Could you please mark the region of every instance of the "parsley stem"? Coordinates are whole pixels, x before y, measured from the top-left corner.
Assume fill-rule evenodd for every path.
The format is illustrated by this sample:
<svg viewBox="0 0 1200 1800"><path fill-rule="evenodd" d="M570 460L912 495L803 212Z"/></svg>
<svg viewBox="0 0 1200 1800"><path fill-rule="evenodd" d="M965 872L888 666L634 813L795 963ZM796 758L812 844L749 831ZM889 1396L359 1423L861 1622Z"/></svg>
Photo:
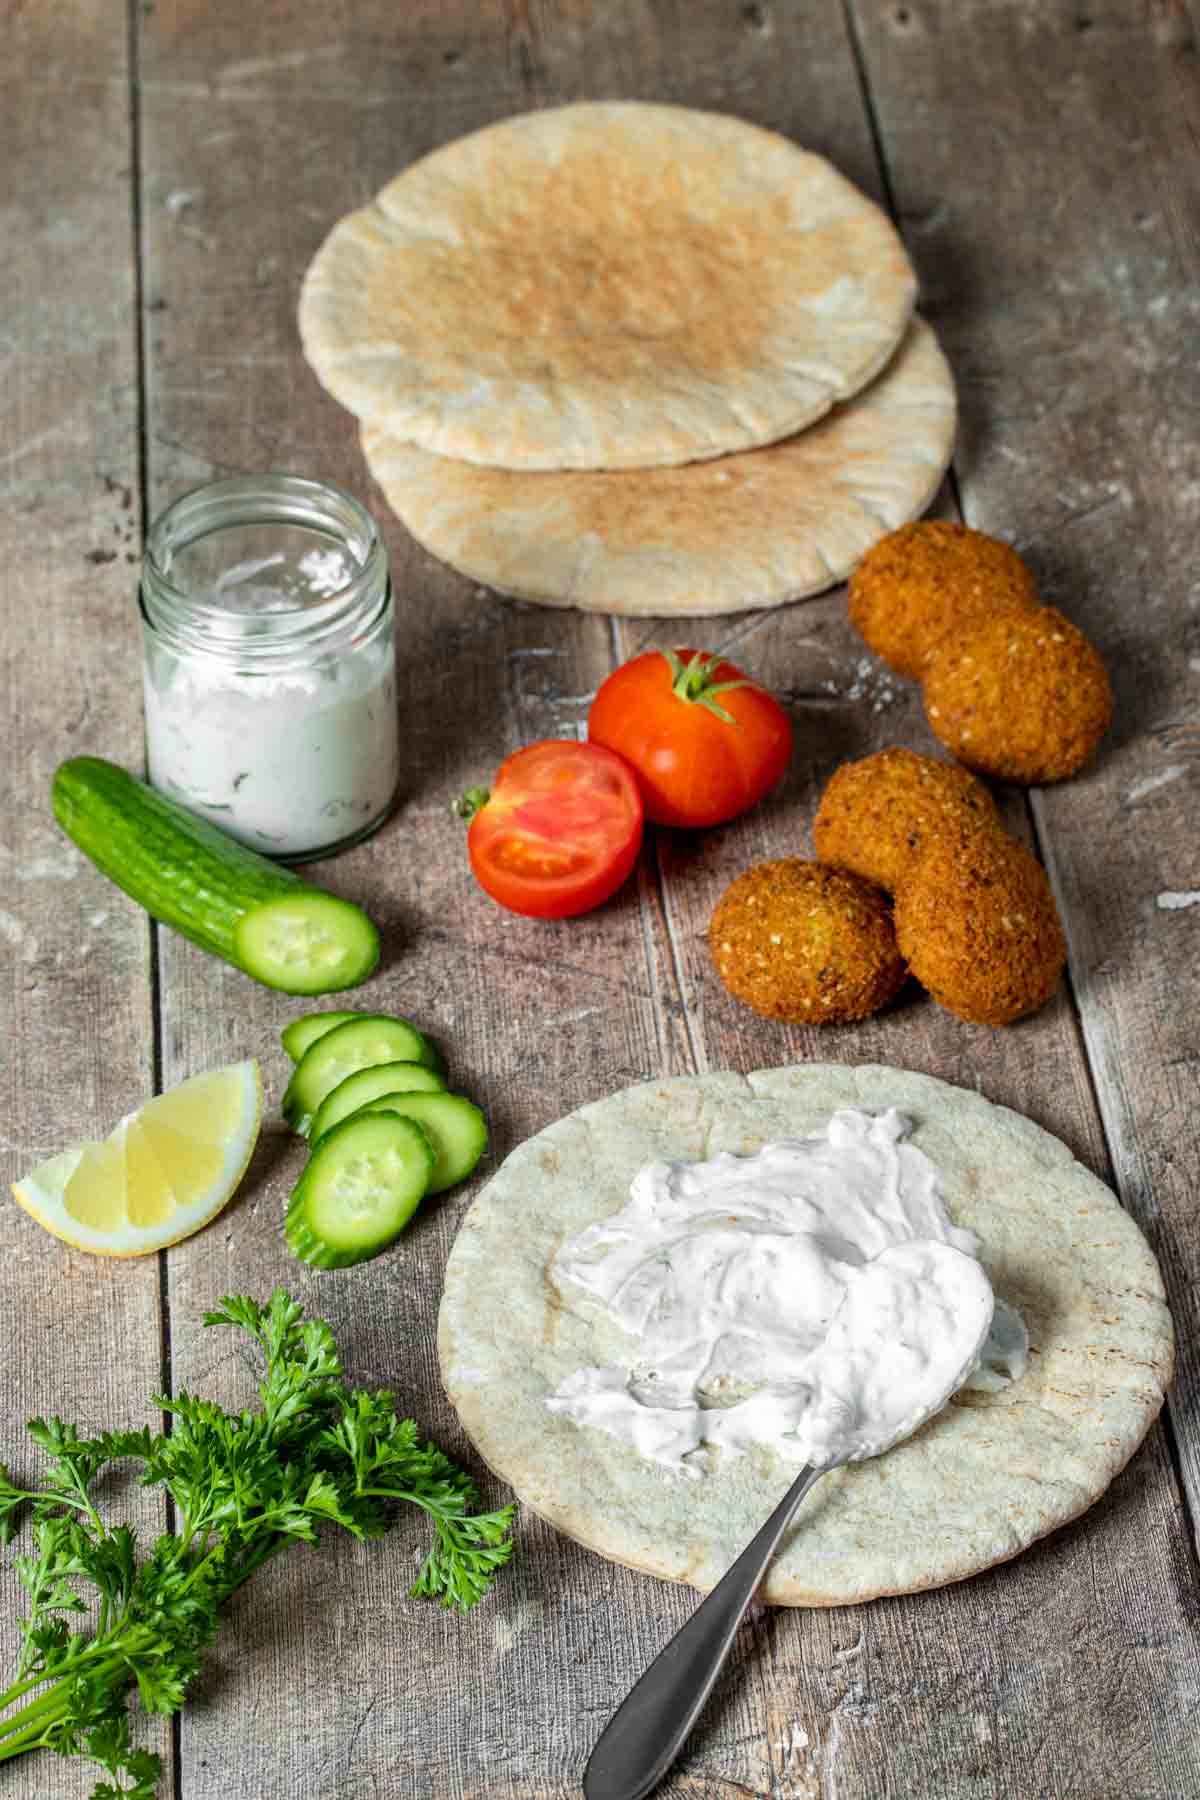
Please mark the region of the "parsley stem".
<svg viewBox="0 0 1200 1800"><path fill-rule="evenodd" d="M37 1688L53 1681L54 1685L46 1694L31 1702L13 1719L19 1719L51 1698L73 1677L84 1674L91 1680L105 1671L105 1665L114 1670L127 1665L127 1658L123 1651L120 1632L116 1631L102 1639L98 1638L85 1648L72 1656L68 1667L60 1673L37 1672L13 1683L0 1697L0 1708L10 1705ZM13 1720L0 1720L0 1737L11 1728Z"/></svg>
<svg viewBox="0 0 1200 1800"><path fill-rule="evenodd" d="M0 1722L0 1755L15 1754L7 1747L9 1734L19 1726L23 1728L30 1718L39 1718L43 1712L52 1716L69 1710L64 1691L64 1678L57 1677L48 1692L27 1703L19 1712ZM10 1704L13 1697L11 1690L9 1695L0 1696L0 1700ZM38 1678L39 1683L51 1679L43 1675Z"/></svg>
<svg viewBox="0 0 1200 1800"><path fill-rule="evenodd" d="M38 1673L21 1680L14 1682L4 1694L0 1696L0 1706L9 1706L26 1695L53 1678L44 1673ZM0 1736L11 1727L13 1720L2 1720L0 1724ZM82 1662L83 1658L77 1659Z"/></svg>
<svg viewBox="0 0 1200 1800"><path fill-rule="evenodd" d="M60 1679L49 1692L28 1704L18 1713L0 1722L0 1761L8 1760L45 1742L49 1729L67 1716L70 1710L70 1697Z"/></svg>
<svg viewBox="0 0 1200 1800"><path fill-rule="evenodd" d="M334 1523L362 1538L377 1537L389 1523L377 1502L409 1500L431 1516L435 1541L412 1593L466 1610L480 1599L512 1547L506 1535L512 1509L470 1518L474 1484L433 1445L418 1445L416 1424L398 1417L392 1394L345 1389L331 1329L323 1319L304 1320L300 1306L279 1288L265 1306L244 1296L227 1296L204 1323L237 1326L255 1337L268 1361L259 1412L227 1413L213 1402L186 1393L156 1401L176 1417L174 1432L110 1432L88 1440L57 1418L31 1421L29 1429L52 1463L47 1484L31 1494L16 1488L0 1465L0 1534L6 1542L22 1502L31 1508L35 1553L13 1560L29 1604L15 1680L0 1697L0 1763L42 1747L63 1756L88 1755L116 1778L132 1777L134 1786L103 1784L96 1794L150 1796L161 1773L161 1757L135 1745L130 1734L135 1702L150 1713L171 1714L182 1705L227 1601L258 1569L298 1542L315 1544ZM140 1554L132 1527L106 1528L87 1491L102 1469L128 1458L142 1463L142 1485L164 1487L174 1502L178 1527ZM96 1609L88 1623L72 1626L69 1615L90 1610L77 1593L79 1583L91 1584Z"/></svg>
<svg viewBox="0 0 1200 1800"><path fill-rule="evenodd" d="M437 1524L447 1521L469 1520L470 1515L465 1513L462 1496L443 1502L427 1494L421 1494L410 1489L398 1487L372 1487L359 1484L356 1490L361 1497L411 1503L421 1509Z"/></svg>

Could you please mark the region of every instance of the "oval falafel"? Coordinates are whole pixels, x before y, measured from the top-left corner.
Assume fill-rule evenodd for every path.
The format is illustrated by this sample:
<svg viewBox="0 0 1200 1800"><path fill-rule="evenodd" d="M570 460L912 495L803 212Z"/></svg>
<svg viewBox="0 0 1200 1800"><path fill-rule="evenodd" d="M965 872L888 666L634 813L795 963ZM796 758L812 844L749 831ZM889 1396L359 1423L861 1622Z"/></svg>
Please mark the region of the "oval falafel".
<svg viewBox="0 0 1200 1800"><path fill-rule="evenodd" d="M956 843L951 837L930 844L896 893L895 926L899 949L916 977L942 1006L964 1020L1002 1026L1039 1009L1052 995L1066 961L1067 947L1046 872L1026 847L1001 831Z"/></svg>
<svg viewBox="0 0 1200 1800"><path fill-rule="evenodd" d="M929 843L948 835L958 838L1002 826L991 794L979 780L957 764L921 756L900 747L891 747L836 769L821 797L814 823L814 842L820 862L850 871L893 894Z"/></svg>
<svg viewBox="0 0 1200 1800"><path fill-rule="evenodd" d="M1037 607L1039 598L1032 573L1009 544L954 522L923 519L888 534L868 551L849 580L848 616L873 652L897 673L919 680L937 646L953 627L975 619Z"/></svg>
<svg viewBox="0 0 1200 1800"><path fill-rule="evenodd" d="M902 986L907 971L896 945L890 904L880 889L845 871L794 858L763 862L735 877L716 904L707 938L717 971L728 991L765 1017L799 1023L837 1023L863 1018L885 1006Z"/></svg>
<svg viewBox="0 0 1200 1800"><path fill-rule="evenodd" d="M1075 774L1091 761L1112 718L1112 690L1105 667L1093 644L1057 608L1041 607L977 620L957 627L941 641L925 674L922 690L929 727L952 754L971 768L1001 780L1030 785L1058 782Z"/></svg>

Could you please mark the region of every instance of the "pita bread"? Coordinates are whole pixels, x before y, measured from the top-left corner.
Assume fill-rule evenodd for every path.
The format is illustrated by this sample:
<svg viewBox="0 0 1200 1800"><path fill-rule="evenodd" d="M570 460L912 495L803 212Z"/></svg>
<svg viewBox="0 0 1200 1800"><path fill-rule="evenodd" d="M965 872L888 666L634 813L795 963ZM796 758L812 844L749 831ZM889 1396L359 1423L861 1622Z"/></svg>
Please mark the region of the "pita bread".
<svg viewBox="0 0 1200 1800"><path fill-rule="evenodd" d="M340 221L317 254L303 283L298 320L305 353L328 391L360 417L442 456L518 468L618 468L680 463L772 441L801 428L865 385L884 366L902 336L915 300L916 279L900 240L884 213L823 160L772 133L728 117L667 106L613 103L575 105L517 116L452 143L401 172L370 205Z"/></svg>
<svg viewBox="0 0 1200 1800"><path fill-rule="evenodd" d="M938 1417L883 1457L830 1471L815 1485L769 1574L761 1597L772 1603L810 1606L844 1604L951 1583L1010 1557L1092 1505L1131 1455L1159 1411L1173 1362L1173 1334L1157 1264L1138 1230L1111 1193L1054 1138L1019 1115L937 1080L891 1068L808 1065L740 1076L730 1072L634 1086L567 1116L517 1148L470 1209L448 1261L438 1346L446 1389L479 1453L531 1508L571 1537L615 1561L707 1591L719 1578L775 1506L796 1472L767 1452L723 1460L715 1473L694 1481L642 1460L619 1440L549 1413L543 1401L574 1368L619 1357L619 1343L584 1301L566 1300L547 1276L558 1246L623 1204L635 1169L655 1158L695 1160L726 1149L742 1155L784 1135L816 1131L837 1107L900 1108L913 1122L911 1138L938 1165L948 1214L983 1238L983 1261L997 1294L1019 1308L1031 1336L1030 1367L1021 1380L998 1392L961 1391Z"/></svg>
<svg viewBox="0 0 1200 1800"><path fill-rule="evenodd" d="M692 616L772 606L822 591L847 577L863 555L893 529L921 515L933 500L951 456L955 421L954 381L930 327L914 320L896 357L868 389L804 432L769 447L679 467L644 471L520 472L451 461L398 441L376 425L364 425L361 441L371 473L412 535L431 552L485 586L529 601L632 616Z"/></svg>

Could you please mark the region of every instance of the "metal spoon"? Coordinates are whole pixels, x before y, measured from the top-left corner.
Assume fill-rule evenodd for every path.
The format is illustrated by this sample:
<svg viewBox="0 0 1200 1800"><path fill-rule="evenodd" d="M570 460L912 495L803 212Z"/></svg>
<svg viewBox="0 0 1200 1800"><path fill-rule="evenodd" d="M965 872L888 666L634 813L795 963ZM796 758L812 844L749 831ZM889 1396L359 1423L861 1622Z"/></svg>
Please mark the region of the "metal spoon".
<svg viewBox="0 0 1200 1800"><path fill-rule="evenodd" d="M799 1505L820 1474L839 1464L834 1461L806 1465L771 1516L690 1618L653 1661L610 1720L593 1749L582 1780L585 1800L643 1800L670 1767L702 1708L725 1661L746 1608ZM888 1247L879 1253L841 1297L818 1355L836 1370L856 1343L884 1342L890 1326L896 1269L937 1289L939 1280L947 1282L942 1306L929 1311L925 1366L926 1392L897 1390L902 1405L879 1416L871 1449L856 1454L880 1455L938 1412L975 1365L993 1319L993 1294L980 1265L957 1249L939 1241L914 1241ZM953 1317L953 1329L947 1333L946 1317Z"/></svg>
<svg viewBox="0 0 1200 1800"><path fill-rule="evenodd" d="M610 1719L592 1751L582 1779L585 1800L642 1800L666 1774L691 1730L723 1666L747 1606L803 1498L830 1465L804 1467L774 1512L685 1624L655 1658Z"/></svg>

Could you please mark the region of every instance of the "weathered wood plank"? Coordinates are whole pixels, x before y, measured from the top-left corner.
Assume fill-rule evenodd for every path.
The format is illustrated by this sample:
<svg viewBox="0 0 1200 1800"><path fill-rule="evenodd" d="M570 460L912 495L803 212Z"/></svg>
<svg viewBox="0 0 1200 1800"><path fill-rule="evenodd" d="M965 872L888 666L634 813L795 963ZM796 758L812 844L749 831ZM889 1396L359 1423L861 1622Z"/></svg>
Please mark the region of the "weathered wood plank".
<svg viewBox="0 0 1200 1800"><path fill-rule="evenodd" d="M429 144L524 104L526 84L548 94L551 66L562 75L555 91L660 91L662 63L646 54L658 31L649 15L633 8L638 61L626 69L623 33L560 20L472 22L469 51L449 23L439 71L435 37L388 27L323 57L302 45L278 72L269 107L261 87L264 59L239 20L236 71L255 70L252 95L235 92L229 22L151 21L142 73L146 101L148 282L154 307L149 425L152 491L285 448L284 461L362 485L347 420L317 390L298 358L290 312L262 332L248 271L232 255L256 217L266 154L281 218L305 220L307 242L291 247L289 290L329 222ZM412 718L414 789L393 832L320 874L396 911L397 958L371 990L434 1029L495 1123L498 1151L574 1103L643 1075L688 1065L686 1043L670 1019L670 968L650 983L635 895L570 926L542 927L495 912L465 885L448 799L522 740L573 732L610 654L604 628L481 598L391 533L406 625L403 718ZM672 1589L638 1594L618 1635L594 1627L613 1574L536 1524L526 1523L524 1557L493 1617L463 1623L413 1616L401 1597L409 1566L342 1558L277 1577L270 1602L238 1609L263 1675L251 1690L220 1688L220 1712L183 1724L189 1780L311 1792L315 1740L320 1793L379 1769L393 1738L421 1744L430 1792L570 1790L610 1698L692 1602ZM430 1331L445 1253L465 1200L452 1199L387 1261L344 1282L302 1275L288 1265L278 1237L278 1208L299 1160L282 1145L283 1162L217 1228L172 1256L175 1371L193 1385L224 1380L216 1350L196 1344L195 1317L224 1288L285 1278L336 1320L449 1442L458 1435L437 1392ZM165 1055L213 1061L269 1044L286 1005L168 943ZM724 104L731 77L746 92L773 61L767 33L738 17L702 38L677 96ZM350 1597L353 1570L421 1645L381 1664L376 1632L357 1628L365 1603ZM214 259L228 295L212 321L181 301L210 282ZM320 85L323 156L305 158L314 77ZM296 1607L329 1622L333 1635L311 1623L304 1667L296 1669ZM821 51L852 103L854 78L841 45ZM332 1654L360 1710L333 1698L325 1665ZM610 1672L597 1702L588 1661L594 1640ZM256 1728L257 1694L278 1710L279 1736ZM487 1682L446 1686L443 1670L479 1668ZM838 99L821 83L823 117L832 131ZM404 127L377 144L379 110ZM273 220L261 255L277 271ZM865 131L853 146L862 170L870 159ZM428 681L436 683L432 719L421 704ZM398 1282L404 1297L399 1321L388 1304ZM301 79L310 110L294 111ZM330 1615L333 1585L347 1600ZM772 87L783 113L786 83Z"/></svg>
<svg viewBox="0 0 1200 1800"><path fill-rule="evenodd" d="M916 997L855 1032L793 1034L752 1020L714 984L701 935L713 900L732 872L760 856L807 848L814 799L835 762L889 740L928 744L910 693L883 679L847 630L841 596L728 626L720 641L793 699L798 755L783 791L750 819L701 839L666 838L645 856L639 889L592 919L546 928L499 913L470 886L448 800L523 740L575 731L613 649L605 627L479 596L388 528L406 635L401 691L412 769L400 816L371 844L315 873L369 903L385 925L389 958L362 998L412 1014L444 1043L458 1082L486 1104L498 1155L562 1110L641 1075L706 1063L747 1067L797 1056L892 1060L974 1084L1054 1128L1103 1173L1107 1156L1068 999L1004 1035L959 1026ZM629 3L602 16L582 4L447 8L359 8L347 18L160 3L143 30L151 503L223 469L286 466L368 491L349 420L320 393L300 360L293 323L297 280L329 223L428 146L519 107L577 95L636 94L731 108L825 150L867 188L879 189L840 11L766 5L689 11ZM1195 1786L1188 1560L1162 1437L1160 1433L1089 1517L1010 1567L940 1595L821 1615L759 1613L669 1793L816 1795L1175 1795ZM207 1685L183 1725L184 1792L290 1794L568 1795L606 1713L693 1601L687 1594L611 1569L528 1520L520 1559L491 1608L458 1622L403 1599L423 1535L407 1523L389 1544L294 1560L242 1598ZM1017 314L1055 246L1029 226L1022 281L989 288L977 194L953 148L974 130L985 148L1016 107L1021 127L1012 191L1044 155L1055 111L1046 37L1005 7L959 92L959 36L947 19L897 56L885 32L904 33L916 15L905 7L857 25L903 210L930 154L942 158L941 188L967 197L922 273L964 387L964 485L971 519L1026 540L1009 513L1038 495L994 480L989 516L973 473L986 454L1003 477L1028 413L1005 411ZM431 1209L390 1256L350 1277L303 1274L284 1255L278 1214L300 1158L276 1121L269 1128L242 1195L218 1224L171 1255L173 1378L244 1401L252 1372L198 1317L220 1292L287 1283L338 1325L353 1378L397 1386L403 1406L469 1457L438 1389L431 1330L444 1257L474 1185ZM286 1071L275 1033L298 1009L164 935L163 1078L259 1053L275 1101ZM1039 818L1078 952L1102 931L1101 883L1073 889L1053 825ZM1120 76L1131 37L1144 61L1163 45L1112 7L1092 100ZM1095 167L1105 116L1076 105L1060 160ZM1049 436L1038 452L1043 485L1072 470L1072 441ZM1144 1121L1132 1110L1127 1148L1109 1126L1118 1169L1137 1160ZM1162 215L1187 239L1191 192L1172 187ZM128 961L96 984L96 1012L122 994ZM1185 759L1174 735L1134 785ZM1165 74L1177 108L1192 89L1178 56ZM1099 369L1088 368L1081 407L1105 398ZM1144 664L1154 643L1131 628L1128 647ZM1123 990L1116 966L1104 976L1114 1012ZM1142 391L1127 436L1150 420ZM1084 566L1107 571L1107 539ZM1080 316L1104 313L1100 287Z"/></svg>
<svg viewBox="0 0 1200 1800"><path fill-rule="evenodd" d="M77 854L54 823L48 800L51 772L65 756L86 751L141 765L140 667L134 594L139 523L137 389L126 9L112 0L73 0L53 12L8 4L2 10L5 53L0 65L0 164L4 171L5 228L0 337L0 598L0 702L6 766L6 825L0 836L0 1157L4 1186L70 1143L107 1134L121 1115L151 1095L154 1075L147 919ZM67 1249L6 1200L0 1219L0 1354L5 1374L1 1455L18 1479L37 1476L42 1462L22 1430L27 1417L57 1413L86 1431L145 1423L163 1375L157 1259L116 1264ZM3 1791L14 1800L90 1794L96 1769L55 1763L42 1753L6 1768ZM15 1668L23 1590L6 1567L0 1613L0 1687ZM162 1509L150 1495L110 1488L111 1503L150 1532L162 1529ZM142 1740L169 1749L169 1734L151 1725Z"/></svg>
<svg viewBox="0 0 1200 1800"><path fill-rule="evenodd" d="M1169 1406L1194 1521L1198 1498L1194 1156L1187 1131L1196 1092L1195 1016L1200 995L1200 836L1196 833L1200 713L1191 555L1200 454L1197 449L1196 291L1200 257L1200 172L1194 152L1200 99L1195 37L1183 8L1087 7L1007 8L862 8L863 40L899 205L921 269L942 293L961 278L963 305L945 304L944 327L972 420L960 473L968 520L1016 537L1053 599L1095 638L1113 674L1117 717L1095 768L1079 780L1034 795L1034 818L1069 927L1073 988L1119 1188L1163 1262L1180 1340L1180 1369ZM954 138L927 128L951 93L962 116ZM1061 178L1032 195L1027 170L1055 166ZM962 177L964 169L987 170L978 189Z"/></svg>
<svg viewBox="0 0 1200 1800"><path fill-rule="evenodd" d="M491 1112L507 1111L511 1140L592 1092L658 1067L687 1066L694 1048L715 1065L749 1066L805 1054L904 1062L974 1082L1068 1138L1095 1166L1105 1166L1084 1065L1066 1002L1004 1038L968 1029L916 999L869 1027L831 1035L779 1033L742 1016L710 983L700 936L713 896L743 862L797 843L835 760L893 738L920 740L909 696L892 699L865 668L836 598L734 632L758 672L782 688L840 690L819 707L795 705L801 727L799 758L785 791L753 818L699 843L663 842L664 903L686 992L699 997L690 1043L658 1041L653 1030L657 989L671 996L672 958L661 930L645 992L629 1000L636 938L632 914L616 935L612 915L548 930L464 905L458 849L443 808L475 773L462 735L444 721L452 692L486 757L578 717L606 660L594 627L476 598L391 533L410 623L411 671L440 664L439 719L414 740L414 769L428 773L400 819L420 828L420 874L387 836L323 873L352 892L402 895L401 951L381 978L381 1004L398 1004L442 1035L457 1061L461 1032L471 1046L464 1066ZM1167 1624L1158 1674L1182 1697L1177 1593L1162 1548L1177 1520L1170 1478L1158 1440L1092 1518L1011 1569L920 1603L895 1602L864 1614L763 1616L747 1627L750 1666L727 1681L676 1790L889 1793L897 1786L1002 1795L1032 1779L1081 1792L1126 1792L1122 1747L1133 1742L1164 1794L1162 1771L1178 1761L1178 1740L1155 1744L1149 1680L1131 1680L1110 1645L1122 1641L1132 1593L1153 1591ZM526 1551L506 1599L488 1620L412 1622L420 1650L408 1638L380 1669L380 1611L404 1630L403 1578L377 1551L370 1572L356 1553L280 1575L240 1616L262 1675L253 1698L221 1684L212 1716L197 1717L183 1735L189 1775L217 1787L255 1781L272 1792L404 1791L404 1746L418 1741L431 1793L500 1795L570 1792L597 1726L655 1647L692 1604L686 1595L601 1567L538 1526L526 1526ZM248 98L267 111L294 101L334 64L338 79L319 92L342 109L333 160L354 145L356 190L347 194L346 165L309 175L282 214L328 220L429 143L530 100L603 89L605 32L557 16L510 16L501 40L476 27L471 55L476 85L465 106L433 105L441 91L431 31L380 54L378 38L362 84L380 109L404 113L409 136L383 144L356 134L352 46L319 58L297 45L278 87L259 86L266 53L239 34L237 69L254 71ZM253 462L257 447L319 447L322 470L357 486L357 455L345 423L298 366L288 315L238 357L252 303L222 243L242 242L232 228L250 202L235 190L215 244L224 279L236 290L207 341L189 341L210 328L188 318L155 352L156 480ZM732 105L826 149L867 185L874 185L850 59L830 22L802 34L793 15L712 22L685 42L676 19L635 17L621 90ZM442 1208L385 1264L349 1282L307 1276L294 1284L349 1330L349 1342L370 1364L405 1371L413 1408L454 1439L437 1394L428 1326L455 1215L470 1196ZM228 1379L213 1350L196 1346L194 1320L211 1296L253 1270L262 1285L289 1273L276 1232L277 1208L297 1162L281 1145L282 1160L222 1227L172 1259L176 1365L219 1382ZM168 951L168 1044L178 1056L236 1054L249 1025L263 1051L287 1008L171 945ZM180 128L185 93L171 87L171 131L154 123L156 64L148 62L147 139L174 192L210 192L198 126ZM202 72L210 104L233 49L218 26L172 39L172 83ZM193 242L151 233L151 268L186 294ZM284 119L276 133L252 126L254 152L284 172L297 164ZM1102 1557L1125 1562L1133 1579L1098 1606L1091 1573L1101 1533ZM536 1025L619 997L615 1015L563 1021L588 1034L544 1043ZM169 391L175 344L180 368L204 368L214 396ZM934 1676L913 1662L916 1634L943 1647ZM328 1691L330 1658L361 1704L340 1706ZM807 66L803 108L790 77L763 78L773 68ZM1050 1716L1033 1753L1017 1740L1032 1718ZM307 1718L304 1760L289 1761L283 1745ZM1105 1722L1113 1692L1124 1692L1123 1733ZM481 684L479 669L514 662L498 688ZM406 103L413 76L430 83L420 107ZM198 455L185 467L171 465L173 445Z"/></svg>
<svg viewBox="0 0 1200 1800"><path fill-rule="evenodd" d="M1124 85L1130 122L1115 135L1126 150L1155 75L1122 73L1121 60L1130 40L1143 61L1156 58L1158 85L1180 82L1178 55L1147 47L1127 8L1087 80L1072 71L1075 15L1042 16L1036 31L1022 8L985 9L989 29L975 34L959 10L874 9L867 77L877 69L889 181L901 198L901 223L937 231L922 263L923 299L959 371L963 416L960 454L969 517L1028 548L1048 590L1101 641L1131 712L1158 634L1129 606L1121 649L1105 642L1099 619L1056 584L1036 534L1025 527L1036 496L1059 483L1103 487L1103 445L1114 414L1132 444L1155 445L1142 519L1184 459L1191 465L1184 405L1164 428L1150 379L1109 387L1101 380L1095 344L1110 337L1137 363L1139 302L1128 292L1148 216L1114 144L1107 87ZM1197 1779L1200 1739L1191 1723L1191 1564L1171 1462L1161 1431L1098 1510L1011 1569L923 1600L844 1615L842 1637L817 1620L777 1613L771 1635L802 1683L791 1714L779 1715L778 1691L766 1686L767 1715L778 1721L776 1773L812 1792L951 1794L1185 1792ZM1162 997L1185 957L1166 957L1156 973L1101 900L1107 870L1127 866L1114 798L1089 800L1124 752L1119 729L1094 775L1038 798L1037 824L1073 944L1073 984L1042 1014L1004 1033L966 1026L912 991L879 1019L839 1030L784 1028L755 1019L716 980L703 937L713 903L734 872L771 855L811 854L811 821L821 789L836 763L892 742L937 753L914 692L867 655L845 619L844 592L802 608L695 628L622 627L625 654L653 642L700 642L725 651L778 691L793 697L797 755L781 791L764 807L719 833L665 838L660 850L670 942L704 1055L710 1065L742 1068L792 1060L880 1061L921 1068L1018 1108L1061 1136L1108 1180L1111 1154L1126 1192L1145 1117L1106 1132L1094 1100L1087 1052L1101 1047L1088 1015L1089 953L1143 962L1143 980ZM1045 263L1060 253L1058 236L1029 208L1029 172L1053 156L1077 189L1081 241L1100 216L1104 263L1118 276L1104 328L1098 253L1086 370L1051 375L1061 340L1045 301ZM1076 413L1103 415L1080 444L1073 433L1027 461L1023 423L1067 394ZM694 1745L687 1767L718 1791L720 1779L756 1786L730 1755L727 1730ZM1074 532L1075 569L1094 587L1112 579L1126 541L1114 528L1090 546L1090 569ZM1159 1043L1140 1063L1146 1112L1162 1107L1171 1145L1178 1141L1179 1098L1166 1099ZM1145 1041L1175 1034L1183 1056L1190 1013L1174 1011L1166 1022L1145 1003L1143 1040L1121 1034L1125 1055L1140 1059ZM937 1663L955 1676L897 1685L910 1642L937 1643ZM1185 776L1183 755L1137 765L1128 782L1154 792ZM1096 1583L1097 1538L1139 1570L1125 1590ZM1156 528L1177 546L1176 642L1185 634L1182 518ZM1159 312L1191 290L1187 267L1158 265ZM1154 1676L1130 1680L1140 1645L1151 1631L1165 1655ZM1088 841L1087 886L1060 851L1060 832ZM1175 853L1186 839L1186 806L1171 814L1155 854ZM1010 173L1004 205L994 206L994 143L1003 142ZM1186 160L1160 138L1142 181ZM1175 1729L1163 1729L1155 1681L1166 1678L1176 1696ZM990 511L975 512L980 456L991 457ZM1066 120L1049 96L1066 82L1080 90ZM1020 795L1004 801L1010 828L1027 835ZM1185 338L1152 362L1177 366ZM1017 244L1007 275L983 279ZM1153 1235L1156 1209L1131 1200ZM1128 1493L1142 1510L1135 1544ZM1067 245L1071 280L1083 245ZM1112 981L1113 1010L1122 1003L1125 982ZM1077 993L1083 1004L1086 1040L1076 1024Z"/></svg>
<svg viewBox="0 0 1200 1800"><path fill-rule="evenodd" d="M504 15L403 16L379 6L335 39L315 14L277 60L281 16L269 10L252 25L232 8L155 14L146 27L143 67L147 267L154 321L148 382L150 481L156 506L178 485L228 467L292 466L368 492L351 420L323 395L300 358L293 312L300 273L333 220L431 144L526 103L518 27ZM685 1049L650 978L637 890L592 919L548 927L501 913L473 887L450 801L520 744L544 735L572 735L612 655L607 624L554 617L484 596L434 564L388 524L401 626L400 705L408 770L400 814L372 843L314 872L319 880L364 900L386 928L387 956L363 1003L409 1014L443 1044L456 1082L483 1102L494 1134L491 1161L561 1110L645 1073L684 1065ZM223 1654L208 1708L190 1710L181 1729L188 1792L334 1793L423 1784L445 1797L507 1776L522 1783L533 1724L510 1731L528 1693L540 1696L539 1753L555 1758L553 1668L561 1651L540 1626L567 1585L565 1616L587 1620L607 1584L607 1573L539 1527L526 1527L522 1563L500 1604L462 1622L405 1599L424 1532L406 1521L393 1544L296 1560L235 1610L244 1658ZM289 1261L279 1227L280 1209L302 1159L276 1123L241 1198L216 1227L171 1255L173 1373L189 1386L244 1393L245 1376L232 1353L198 1331L202 1309L228 1288L263 1292L282 1279L336 1324L355 1376L395 1386L404 1405L453 1449L470 1456L439 1389L432 1336L445 1254L474 1186L431 1209L390 1256L347 1277L316 1277ZM249 1052L262 1055L273 1108L285 1074L277 1027L305 1007L265 993L172 940L164 940L164 1063L168 1076Z"/></svg>
<svg viewBox="0 0 1200 1800"><path fill-rule="evenodd" d="M1052 423L1039 413L1030 434L1032 455L1010 471L982 465L967 492L982 514L1007 501L1029 505L1032 553L1044 559L1048 588L1087 622L1114 670L1118 715L1111 748L1079 795L1051 790L1035 800L1035 815L1049 845L1048 860L1073 918L1073 953L1084 1032L1123 1198L1146 1230L1164 1266L1180 1343L1179 1372L1169 1405L1195 1533L1200 1499L1200 1366L1197 1362L1196 1246L1193 1229L1195 1154L1187 1146L1197 1089L1196 1011L1200 996L1200 665L1190 562L1200 467L1195 425L1200 396L1195 354L1200 253L1200 174L1192 155L1200 113L1195 36L1177 8L1155 14L1150 31L1119 13L1097 12L1076 75L1074 105L1105 117L1109 144L1072 210L1054 282L1068 293L1068 317L1100 300L1095 333L1062 334L1062 417ZM1030 478L1052 457L1069 472L1052 495ZM1020 361L1009 338L994 346L1018 385ZM1095 208L1098 229L1089 234L1080 215Z"/></svg>

